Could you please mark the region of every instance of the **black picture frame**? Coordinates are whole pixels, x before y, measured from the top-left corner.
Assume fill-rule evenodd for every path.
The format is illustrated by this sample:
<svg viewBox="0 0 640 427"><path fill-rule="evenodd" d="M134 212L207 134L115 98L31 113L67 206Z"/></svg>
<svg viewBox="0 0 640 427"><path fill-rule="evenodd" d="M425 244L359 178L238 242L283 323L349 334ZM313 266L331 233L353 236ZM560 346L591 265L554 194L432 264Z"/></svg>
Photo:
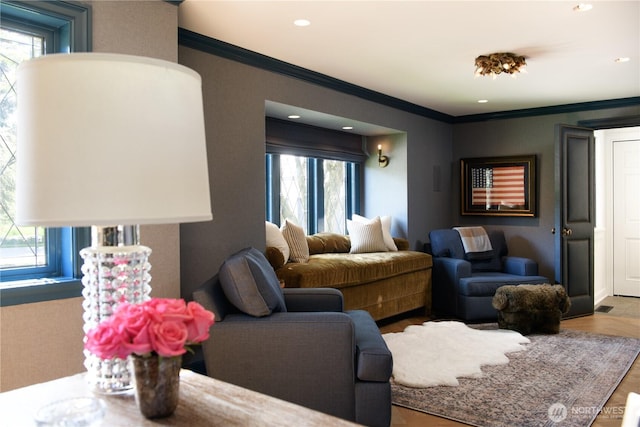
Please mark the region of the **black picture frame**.
<svg viewBox="0 0 640 427"><path fill-rule="evenodd" d="M489 157L481 158L466 158L460 160L461 182L461 215L507 216L536 216L536 155L523 155L521 156Z"/></svg>

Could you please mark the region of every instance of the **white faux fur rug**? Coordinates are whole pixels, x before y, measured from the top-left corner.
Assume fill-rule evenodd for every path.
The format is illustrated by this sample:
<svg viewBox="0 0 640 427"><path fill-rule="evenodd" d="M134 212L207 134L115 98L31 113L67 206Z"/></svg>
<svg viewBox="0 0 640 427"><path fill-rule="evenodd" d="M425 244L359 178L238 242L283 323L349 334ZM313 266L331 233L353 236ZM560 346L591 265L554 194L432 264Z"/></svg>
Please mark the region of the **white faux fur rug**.
<svg viewBox="0 0 640 427"><path fill-rule="evenodd" d="M402 333L386 333L383 337L393 356L393 379L396 383L411 387L419 388L443 385L455 386L459 384L457 379L462 377L477 378L483 376L481 366L507 364L509 360L504 353L520 351L527 349L523 344L530 343L529 339L514 331L506 330L482 330L470 328L463 323L454 321L445 321L441 322L426 322L421 325L408 326Z"/></svg>

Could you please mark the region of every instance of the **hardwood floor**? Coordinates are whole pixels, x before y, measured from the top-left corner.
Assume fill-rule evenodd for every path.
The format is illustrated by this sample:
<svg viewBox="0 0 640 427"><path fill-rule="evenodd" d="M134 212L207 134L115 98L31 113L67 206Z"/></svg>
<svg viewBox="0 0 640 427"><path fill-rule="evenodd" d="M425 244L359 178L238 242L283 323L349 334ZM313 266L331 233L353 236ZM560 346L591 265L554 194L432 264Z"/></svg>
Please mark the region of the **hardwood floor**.
<svg viewBox="0 0 640 427"><path fill-rule="evenodd" d="M561 321L561 328L571 329L603 334L640 338L640 318L614 316L600 313L594 315ZM393 405L391 426L416 426L443 427L466 426L464 424ZM629 392L640 392L640 357L634 363L628 373L607 402L605 407L613 411L617 411L624 407ZM395 332L401 332L408 326L412 324L420 324L429 319L423 316L411 314L403 318L399 317L379 324L382 333ZM622 421L620 416L613 416L599 415L591 426L598 427L619 427ZM632 303L640 306L640 299ZM640 307L637 312L640 313Z"/></svg>

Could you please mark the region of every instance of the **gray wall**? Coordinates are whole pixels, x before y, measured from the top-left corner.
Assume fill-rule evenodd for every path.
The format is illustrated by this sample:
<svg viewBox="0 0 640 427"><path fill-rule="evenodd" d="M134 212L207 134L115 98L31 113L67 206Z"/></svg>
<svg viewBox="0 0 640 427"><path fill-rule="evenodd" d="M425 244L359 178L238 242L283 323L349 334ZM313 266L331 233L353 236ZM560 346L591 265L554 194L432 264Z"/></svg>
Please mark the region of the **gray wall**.
<svg viewBox="0 0 640 427"><path fill-rule="evenodd" d="M555 128L557 124L577 125L578 121L604 118L640 115L640 106L622 108L597 110L566 114L555 114L524 118L499 120L453 125L453 161L452 174L456 195L460 193L460 170L459 159L467 157L484 157L537 154L538 215L534 218L514 217L461 216L459 196L455 198L451 213L454 225L484 225L488 228L499 228L505 231L510 254L528 257L538 260L540 274L553 280L555 275L554 262L554 237L551 233L555 218L554 172Z"/></svg>
<svg viewBox="0 0 640 427"><path fill-rule="evenodd" d="M504 229L512 255L532 257L540 262L540 274L554 279L554 247L551 229L554 225L554 133L556 124L577 124L579 120L639 115L639 106L450 125L401 111L295 79L242 64L179 45L179 62L202 74L212 198L213 222L181 225L181 289L183 297L189 298L193 290L216 272L226 257L247 246L264 249L265 170L264 165L264 103L269 100L395 129L401 133L368 139L367 146L371 156L365 164L364 200L361 215L370 216L390 214L394 216L394 235L406 237L413 249L422 249L430 230L457 225L481 225ZM460 198L459 159L467 157L488 157L536 153L538 157L538 214L535 218L460 216ZM386 169L378 168L376 152L378 142L392 161Z"/></svg>
<svg viewBox="0 0 640 427"><path fill-rule="evenodd" d="M377 158L365 163L365 192L370 193L375 188L376 202L368 202L370 195L366 196L362 214L368 216L389 214L398 215L396 234L405 236L415 248L421 247L430 229L450 226L450 179L441 179L440 192L433 192L433 165L440 165L447 174L451 163L451 125L397 110L295 79L228 60L179 45L179 62L199 72L202 76L213 218L209 223L181 224L181 289L183 297L190 298L193 291L217 271L227 256L249 245L264 250L265 242L264 222L265 218L265 101L269 100L396 129L406 134L406 141L393 141L390 167L378 169Z"/></svg>
<svg viewBox="0 0 640 427"><path fill-rule="evenodd" d="M392 236L407 238L406 232L408 228L407 171L407 133L367 137L367 148L371 156L366 162L365 167L367 172L362 194L363 204L369 217L389 215L393 216L392 231ZM378 144L382 146L383 155L389 157L389 164L384 168L380 168L377 155Z"/></svg>

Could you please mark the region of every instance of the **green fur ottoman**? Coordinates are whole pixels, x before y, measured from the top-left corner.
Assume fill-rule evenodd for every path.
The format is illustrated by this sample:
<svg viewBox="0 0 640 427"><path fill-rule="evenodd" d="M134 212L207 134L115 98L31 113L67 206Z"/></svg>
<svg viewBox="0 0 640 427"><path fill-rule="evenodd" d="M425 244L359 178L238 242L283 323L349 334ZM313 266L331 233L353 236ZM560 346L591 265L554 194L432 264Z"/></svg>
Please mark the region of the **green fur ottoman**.
<svg viewBox="0 0 640 427"><path fill-rule="evenodd" d="M560 321L563 313L569 312L570 301L563 286L546 284L538 285L524 285L508 285L498 288L492 300L492 306L498 310L498 324L500 328L514 330L524 335L536 332L554 334L559 333Z"/></svg>

